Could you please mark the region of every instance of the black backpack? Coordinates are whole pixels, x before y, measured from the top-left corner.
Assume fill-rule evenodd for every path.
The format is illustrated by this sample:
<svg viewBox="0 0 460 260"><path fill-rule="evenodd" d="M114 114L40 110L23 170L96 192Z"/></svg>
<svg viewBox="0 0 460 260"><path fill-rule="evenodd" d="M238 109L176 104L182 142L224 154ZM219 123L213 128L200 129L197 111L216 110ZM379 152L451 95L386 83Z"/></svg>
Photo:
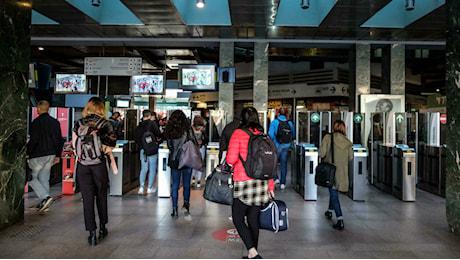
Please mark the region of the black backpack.
<svg viewBox="0 0 460 260"><path fill-rule="evenodd" d="M103 162L104 154L102 149L102 145L99 134L99 129L104 122L103 117L96 122L91 121L84 124L80 119L80 125L77 130L76 151L79 162L83 165L95 165L99 164Z"/></svg>
<svg viewBox="0 0 460 260"><path fill-rule="evenodd" d="M274 143L267 135L263 133L255 134L248 130L242 129L250 136L248 144L248 150L247 159L245 162L241 156L241 154L239 157L242 162L247 175L254 179L268 180L274 178L276 174L277 161L278 161L277 155L277 151L276 147Z"/></svg>
<svg viewBox="0 0 460 260"><path fill-rule="evenodd" d="M155 135L151 132L150 131L146 131L143 135L141 141L141 146L146 156L150 156L156 154L158 151L158 146L157 144Z"/></svg>
<svg viewBox="0 0 460 260"><path fill-rule="evenodd" d="M292 133L291 128L288 122L289 121L283 121L279 120L278 119L279 123L277 134L276 137L278 142L281 143L290 143L292 140Z"/></svg>

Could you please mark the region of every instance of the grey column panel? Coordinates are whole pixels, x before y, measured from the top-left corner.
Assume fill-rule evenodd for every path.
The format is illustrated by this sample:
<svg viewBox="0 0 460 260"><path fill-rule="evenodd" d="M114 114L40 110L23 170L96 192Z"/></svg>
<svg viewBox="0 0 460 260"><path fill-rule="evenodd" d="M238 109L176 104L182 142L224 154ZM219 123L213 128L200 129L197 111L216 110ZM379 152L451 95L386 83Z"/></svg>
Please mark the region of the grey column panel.
<svg viewBox="0 0 460 260"><path fill-rule="evenodd" d="M356 44L356 75L355 104L359 104L359 96L362 94L370 94L370 85L371 81L370 68L370 44Z"/></svg>
<svg viewBox="0 0 460 260"><path fill-rule="evenodd" d="M404 95L405 93L405 44L393 44L391 47L391 56L390 73L390 77L391 83L390 88L391 94Z"/></svg>
<svg viewBox="0 0 460 260"><path fill-rule="evenodd" d="M226 123L233 121L234 111L234 83L219 83L219 110L222 110L226 112ZM221 42L220 46L219 67L234 67L234 42Z"/></svg>
<svg viewBox="0 0 460 260"><path fill-rule="evenodd" d="M267 111L268 95L268 49L269 43L264 43L256 42L254 46L254 72L253 95L253 104L255 108L259 111Z"/></svg>

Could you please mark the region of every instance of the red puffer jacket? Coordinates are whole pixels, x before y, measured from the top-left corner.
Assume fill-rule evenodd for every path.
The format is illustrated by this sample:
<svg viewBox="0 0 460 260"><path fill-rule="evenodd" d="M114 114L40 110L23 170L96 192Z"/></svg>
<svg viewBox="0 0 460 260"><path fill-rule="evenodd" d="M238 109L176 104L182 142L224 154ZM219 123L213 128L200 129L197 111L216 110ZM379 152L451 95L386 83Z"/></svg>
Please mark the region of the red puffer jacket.
<svg viewBox="0 0 460 260"><path fill-rule="evenodd" d="M244 130L236 129L233 133L230 140L227 154L226 158L226 162L234 166L233 181L245 181L253 179L246 174L243 164L239 158L239 154L246 162L248 152L248 148L249 136ZM274 190L274 183L273 179L269 179L269 190ZM253 129L249 129L255 134L260 133L260 131Z"/></svg>

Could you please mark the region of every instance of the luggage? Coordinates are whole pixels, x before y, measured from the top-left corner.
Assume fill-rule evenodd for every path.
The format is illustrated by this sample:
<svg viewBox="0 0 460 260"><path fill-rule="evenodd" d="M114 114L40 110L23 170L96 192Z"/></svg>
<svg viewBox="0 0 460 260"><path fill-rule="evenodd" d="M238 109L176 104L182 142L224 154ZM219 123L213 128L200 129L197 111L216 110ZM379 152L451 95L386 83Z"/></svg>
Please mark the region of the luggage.
<svg viewBox="0 0 460 260"><path fill-rule="evenodd" d="M269 230L275 233L279 231L283 231L288 229L289 225L288 218L288 209L284 201L278 200L271 200L266 206L261 208L259 219L260 225L260 229L264 229Z"/></svg>

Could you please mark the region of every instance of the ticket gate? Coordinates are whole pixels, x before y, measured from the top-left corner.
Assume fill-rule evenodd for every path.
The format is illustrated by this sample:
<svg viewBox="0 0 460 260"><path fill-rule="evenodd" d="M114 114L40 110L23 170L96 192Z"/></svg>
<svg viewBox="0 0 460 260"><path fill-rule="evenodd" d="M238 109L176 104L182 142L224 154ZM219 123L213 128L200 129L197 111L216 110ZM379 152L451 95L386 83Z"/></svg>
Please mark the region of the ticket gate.
<svg viewBox="0 0 460 260"><path fill-rule="evenodd" d="M206 149L206 170L205 179L211 174L213 170L219 163L219 143L217 142L209 142Z"/></svg>
<svg viewBox="0 0 460 260"><path fill-rule="evenodd" d="M300 148L295 150L299 152L298 156L299 164L299 173L297 181L298 186L298 190L297 190L304 199L304 200L317 201L317 186L315 183L315 170L318 164L318 148L312 144L306 143L302 143L297 145Z"/></svg>
<svg viewBox="0 0 460 260"><path fill-rule="evenodd" d="M366 148L356 143L353 147L353 152L354 158L349 164L349 168L348 172L349 178L349 188L348 195L352 200L357 201L365 201L365 193L366 195L365 189L366 181L367 173L366 175L367 167L367 158L368 154L367 153Z"/></svg>
<svg viewBox="0 0 460 260"><path fill-rule="evenodd" d="M381 190L388 193L392 193L392 180L393 174L392 176L393 153L393 146L389 145L382 144L378 144L377 153L377 177L374 181L374 185Z"/></svg>
<svg viewBox="0 0 460 260"><path fill-rule="evenodd" d="M159 146L158 155L158 197L161 198L169 198L171 194L171 176L170 167L166 164L168 164L169 150L165 141Z"/></svg>
<svg viewBox="0 0 460 260"><path fill-rule="evenodd" d="M404 201L415 201L416 197L416 155L415 150L407 145L403 144L398 144L394 147L393 154L393 163L392 190L392 194L398 198Z"/></svg>
<svg viewBox="0 0 460 260"><path fill-rule="evenodd" d="M109 192L110 196L121 196L123 193L122 189L123 183L123 172L124 174L123 165L123 151L122 147L119 147L114 149L113 148L112 152L115 162L117 166L118 172L119 173L115 174L114 175L112 167L109 167L110 187L109 186L110 191Z"/></svg>

